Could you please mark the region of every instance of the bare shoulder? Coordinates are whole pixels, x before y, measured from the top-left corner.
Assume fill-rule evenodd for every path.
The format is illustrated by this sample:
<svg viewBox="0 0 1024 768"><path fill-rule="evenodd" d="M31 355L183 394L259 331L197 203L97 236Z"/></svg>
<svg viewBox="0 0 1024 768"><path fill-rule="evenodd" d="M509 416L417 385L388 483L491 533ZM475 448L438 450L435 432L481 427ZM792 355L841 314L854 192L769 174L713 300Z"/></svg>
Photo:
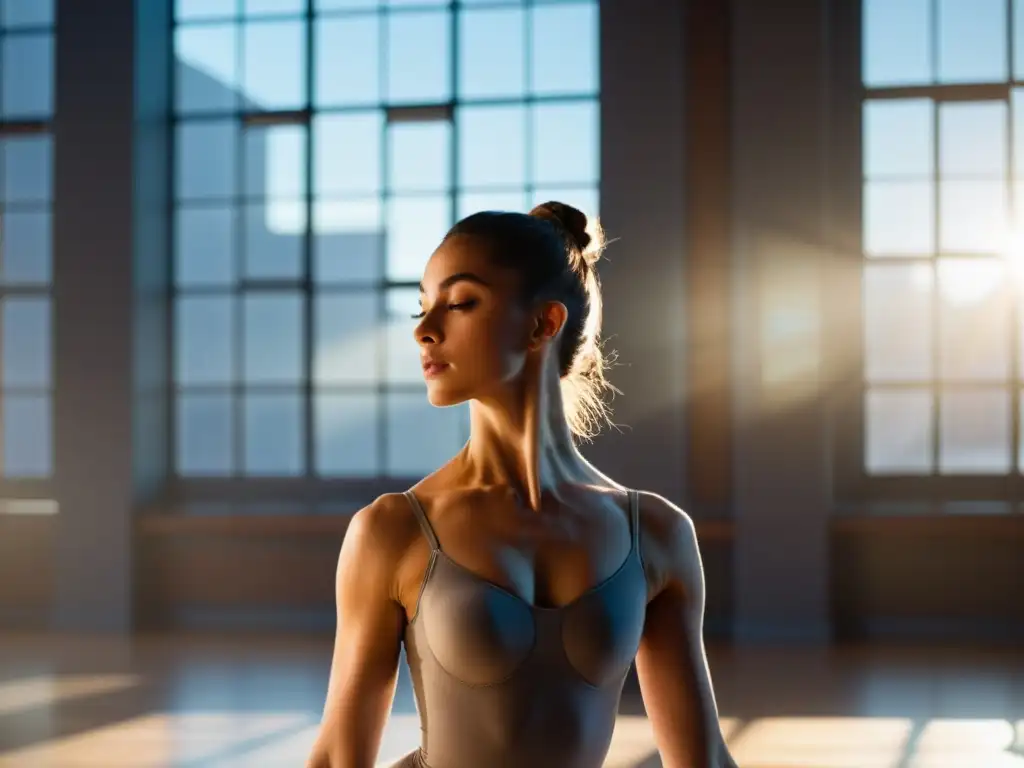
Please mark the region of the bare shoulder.
<svg viewBox="0 0 1024 768"><path fill-rule="evenodd" d="M351 518L346 533L346 540L351 538L354 544L358 544L360 549L368 549L378 552L391 552L405 547L418 529L415 517L405 496L400 493L387 493L376 498L373 502L357 511Z"/></svg>
<svg viewBox="0 0 1024 768"><path fill-rule="evenodd" d="M339 558L339 578L343 570L358 572L365 580L376 576L388 584L390 592L393 588L393 576L403 563L410 548L420 535L418 524L406 498L400 493L388 493L380 496L371 503L353 514L346 530Z"/></svg>
<svg viewBox="0 0 1024 768"><path fill-rule="evenodd" d="M678 506L656 493L641 491L639 495L639 510L640 548L649 587L649 595L651 599L667 588L679 585L689 591L697 589L703 578L701 560L695 527L692 518Z"/></svg>

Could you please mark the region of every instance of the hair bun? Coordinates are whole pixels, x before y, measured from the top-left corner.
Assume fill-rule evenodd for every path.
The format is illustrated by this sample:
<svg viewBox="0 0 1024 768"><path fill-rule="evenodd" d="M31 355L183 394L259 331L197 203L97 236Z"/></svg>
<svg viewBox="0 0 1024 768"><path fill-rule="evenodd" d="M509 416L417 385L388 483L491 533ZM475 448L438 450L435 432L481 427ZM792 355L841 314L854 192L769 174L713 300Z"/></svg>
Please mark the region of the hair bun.
<svg viewBox="0 0 1024 768"><path fill-rule="evenodd" d="M580 210L567 204L555 201L550 201L538 205L530 211L530 215L553 222L567 234L573 246L582 254L586 253L588 247L591 243L592 238L588 231L588 217Z"/></svg>

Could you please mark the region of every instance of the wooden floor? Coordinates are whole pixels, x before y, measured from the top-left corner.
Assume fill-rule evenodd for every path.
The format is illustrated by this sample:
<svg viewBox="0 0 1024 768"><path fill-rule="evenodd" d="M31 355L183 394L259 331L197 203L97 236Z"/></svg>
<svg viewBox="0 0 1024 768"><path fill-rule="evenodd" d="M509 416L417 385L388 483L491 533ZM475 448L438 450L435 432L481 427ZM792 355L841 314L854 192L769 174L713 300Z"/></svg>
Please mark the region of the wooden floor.
<svg viewBox="0 0 1024 768"><path fill-rule="evenodd" d="M314 735L324 696L330 653L330 639L258 638L144 637L121 641L95 638L11 636L0 638L0 766L7 768L301 768ZM725 734L742 768L1024 768L1024 652L890 649L712 650L711 658ZM607 766L645 768L660 766L638 692L633 685L626 691ZM415 746L419 731L405 668L380 757L382 765Z"/></svg>

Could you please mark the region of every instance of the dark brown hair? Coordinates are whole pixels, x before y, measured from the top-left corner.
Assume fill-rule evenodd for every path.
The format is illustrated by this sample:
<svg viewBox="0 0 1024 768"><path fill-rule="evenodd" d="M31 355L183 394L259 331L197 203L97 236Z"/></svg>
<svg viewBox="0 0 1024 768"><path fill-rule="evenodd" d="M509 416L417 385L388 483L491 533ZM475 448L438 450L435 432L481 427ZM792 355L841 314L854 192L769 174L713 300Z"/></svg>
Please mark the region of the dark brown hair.
<svg viewBox="0 0 1024 768"><path fill-rule="evenodd" d="M473 214L457 223L445 237L467 235L485 240L494 259L502 266L516 270L522 277L522 300L529 305L538 301L555 300L565 304L568 313L558 352L559 371L567 419L574 436L591 439L609 419L610 409L605 399L607 391L615 391L606 378L607 362L601 342L602 302L596 264L604 247L603 233L597 220L588 218L581 210L553 200L537 206L529 214L489 211Z"/></svg>

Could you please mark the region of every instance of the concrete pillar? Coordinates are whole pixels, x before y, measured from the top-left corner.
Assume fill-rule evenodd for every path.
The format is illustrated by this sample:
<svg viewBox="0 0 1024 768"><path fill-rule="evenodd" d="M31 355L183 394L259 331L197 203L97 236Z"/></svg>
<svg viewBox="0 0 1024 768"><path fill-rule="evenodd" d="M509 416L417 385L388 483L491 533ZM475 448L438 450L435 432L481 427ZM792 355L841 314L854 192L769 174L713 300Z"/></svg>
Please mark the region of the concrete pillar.
<svg viewBox="0 0 1024 768"><path fill-rule="evenodd" d="M60 507L56 539L54 626L62 630L126 632L132 628L133 509L163 484L167 470L167 319L166 278L168 274L167 202L169 160L167 119L170 54L170 0L110 0L100 4L57 0L54 253L55 467L56 494Z"/></svg>
<svg viewBox="0 0 1024 768"><path fill-rule="evenodd" d="M684 320L684 114L683 4L661 0L601 3L602 199L605 226L612 243L600 268L604 288L606 348L619 350L619 365L611 370L611 379L624 393L613 401L615 423L623 425L621 433L610 429L584 452L623 484L657 492L677 503L684 504L686 484L685 355L687 341Z"/></svg>
<svg viewBox="0 0 1024 768"><path fill-rule="evenodd" d="M735 421L734 510L735 523L734 562L735 639L739 642L819 642L829 639L828 526L831 509L830 466L824 401L823 318L829 298L823 290L828 260L826 221L827 181L827 0L798 0L784 5L754 0L732 0L733 103L733 416Z"/></svg>

